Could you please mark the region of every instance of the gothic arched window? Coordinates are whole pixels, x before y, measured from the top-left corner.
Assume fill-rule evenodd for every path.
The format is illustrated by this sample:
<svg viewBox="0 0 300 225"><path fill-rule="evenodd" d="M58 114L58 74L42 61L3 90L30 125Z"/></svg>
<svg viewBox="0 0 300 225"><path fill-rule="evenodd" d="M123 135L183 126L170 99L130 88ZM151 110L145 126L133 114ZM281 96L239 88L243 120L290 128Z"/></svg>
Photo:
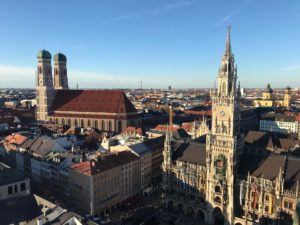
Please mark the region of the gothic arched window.
<svg viewBox="0 0 300 225"><path fill-rule="evenodd" d="M89 118L88 123L88 127L91 127L91 122Z"/></svg>
<svg viewBox="0 0 300 225"><path fill-rule="evenodd" d="M112 131L112 123L110 119L108 126L108 130L111 131Z"/></svg>
<svg viewBox="0 0 300 225"><path fill-rule="evenodd" d="M98 129L98 120L95 120L94 125L94 127Z"/></svg>
<svg viewBox="0 0 300 225"><path fill-rule="evenodd" d="M217 193L221 193L221 188L218 184L216 187L215 185L215 192Z"/></svg>
<svg viewBox="0 0 300 225"><path fill-rule="evenodd" d="M84 127L84 121L85 120L81 119L81 127Z"/></svg>
<svg viewBox="0 0 300 225"><path fill-rule="evenodd" d="M78 126L78 121L79 120L75 119L74 124L76 126Z"/></svg>
<svg viewBox="0 0 300 225"><path fill-rule="evenodd" d="M106 130L105 125L105 120L102 120L102 123L101 128L103 131Z"/></svg>
<svg viewBox="0 0 300 225"><path fill-rule="evenodd" d="M122 130L122 121L119 121L118 124L118 130L121 134Z"/></svg>
<svg viewBox="0 0 300 225"><path fill-rule="evenodd" d="M39 66L39 73L42 73L42 68L43 67Z"/></svg>
<svg viewBox="0 0 300 225"><path fill-rule="evenodd" d="M56 117L55 122L55 124L58 124L58 119Z"/></svg>
<svg viewBox="0 0 300 225"><path fill-rule="evenodd" d="M218 196L217 195L214 199L214 202L221 204L221 198Z"/></svg>

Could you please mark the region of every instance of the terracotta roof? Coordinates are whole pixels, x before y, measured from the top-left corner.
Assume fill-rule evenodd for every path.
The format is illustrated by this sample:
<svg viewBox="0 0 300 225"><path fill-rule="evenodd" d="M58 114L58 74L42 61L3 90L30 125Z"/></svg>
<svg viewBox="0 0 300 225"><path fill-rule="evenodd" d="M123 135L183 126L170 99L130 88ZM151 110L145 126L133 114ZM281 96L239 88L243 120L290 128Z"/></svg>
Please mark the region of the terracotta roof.
<svg viewBox="0 0 300 225"><path fill-rule="evenodd" d="M71 166L72 169L80 173L82 173L88 175L92 175L112 169L134 161L139 160L140 157L130 151L119 151L121 152L104 153L97 157L97 160L86 161L75 165Z"/></svg>
<svg viewBox="0 0 300 225"><path fill-rule="evenodd" d="M167 125L158 125L152 130L160 131L162 131L166 132L168 127ZM169 127L172 131L176 131L181 127L171 126L173 127Z"/></svg>
<svg viewBox="0 0 300 225"><path fill-rule="evenodd" d="M193 127L193 123L192 122L190 123L183 123L181 127L187 131L191 131Z"/></svg>
<svg viewBox="0 0 300 225"><path fill-rule="evenodd" d="M137 134L142 135L142 129L140 128L132 127L128 127L121 133L128 134Z"/></svg>
<svg viewBox="0 0 300 225"><path fill-rule="evenodd" d="M82 114L76 113L78 114L64 113L51 113L50 116L55 117L62 117L79 118L86 118L103 119L134 119L139 118L139 116L138 114L130 115L94 115Z"/></svg>
<svg viewBox="0 0 300 225"><path fill-rule="evenodd" d="M27 137L22 135L18 133L14 133L14 134L8 136L4 138L4 141L9 143L10 144L21 145L25 140L26 142Z"/></svg>
<svg viewBox="0 0 300 225"><path fill-rule="evenodd" d="M137 113L136 109L127 97L123 91L117 90L58 90L52 106L52 111L59 111L82 112L95 112L118 113Z"/></svg>

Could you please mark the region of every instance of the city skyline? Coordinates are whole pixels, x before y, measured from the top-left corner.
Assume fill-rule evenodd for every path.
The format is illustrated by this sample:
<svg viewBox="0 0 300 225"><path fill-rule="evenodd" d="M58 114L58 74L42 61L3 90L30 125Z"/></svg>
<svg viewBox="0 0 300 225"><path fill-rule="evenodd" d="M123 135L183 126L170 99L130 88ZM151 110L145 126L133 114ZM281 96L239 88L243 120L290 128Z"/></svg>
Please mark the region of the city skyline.
<svg viewBox="0 0 300 225"><path fill-rule="evenodd" d="M224 50L225 30L228 25L232 25L232 39L234 43L232 47L237 56L236 61L242 87L265 87L269 81L273 87L299 87L300 57L298 53L300 49L298 42L300 32L296 28L300 22L300 4L295 1L290 1L288 5L279 1L268 1L262 2L253 0L235 1L229 3L196 1L155 1L149 2L112 0L108 1L94 2L87 5L81 0L71 7L68 1L61 3L57 6L57 1L49 3L38 3L34 1L19 3L20 7L16 7L13 1L0 3L4 13L0 15L0 23L3 29L0 63L1 88L8 87L32 88L35 84L35 73L36 53L41 49L49 50L53 56L57 51L66 54L70 80L70 87L74 89L78 82L81 88L139 88L141 79L145 88L165 88L169 85L175 88L206 88L213 87L219 65L220 57Z"/></svg>

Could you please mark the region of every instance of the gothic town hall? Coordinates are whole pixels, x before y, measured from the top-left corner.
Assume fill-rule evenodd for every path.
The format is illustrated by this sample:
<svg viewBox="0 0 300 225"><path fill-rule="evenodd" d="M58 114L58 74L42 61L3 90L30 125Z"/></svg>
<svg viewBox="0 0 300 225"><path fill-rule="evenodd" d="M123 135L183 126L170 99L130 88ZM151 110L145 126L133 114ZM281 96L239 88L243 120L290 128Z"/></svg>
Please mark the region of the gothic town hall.
<svg viewBox="0 0 300 225"><path fill-rule="evenodd" d="M237 84L237 70L231 47L229 27L227 34L225 50L218 73L216 87L211 91L212 111L212 120L211 129L206 138L206 143L177 142L173 141L170 129L167 131L164 148L163 174L162 186L166 194L166 207L181 211L200 220L204 223L220 225L232 225L277 224L279 220L284 221L294 215L296 208L296 200L299 196L300 166L300 159L291 158L279 155L260 155L245 150L243 136L240 130L240 88Z"/></svg>

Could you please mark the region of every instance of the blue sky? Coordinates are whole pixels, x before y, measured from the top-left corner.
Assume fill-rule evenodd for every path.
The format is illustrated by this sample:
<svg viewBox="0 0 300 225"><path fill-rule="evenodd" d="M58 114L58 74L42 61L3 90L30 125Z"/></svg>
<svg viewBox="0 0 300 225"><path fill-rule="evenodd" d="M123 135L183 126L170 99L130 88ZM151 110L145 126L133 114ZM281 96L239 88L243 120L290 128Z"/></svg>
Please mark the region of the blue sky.
<svg viewBox="0 0 300 225"><path fill-rule="evenodd" d="M213 86L225 45L226 27L231 24L232 30L231 37L233 50L238 68L238 74L242 87L264 87L269 81L273 87L300 86L300 0L294 0L140 0L67 0L33 1L1 0L0 26L1 30L0 41L0 87L34 87L34 73L36 65L36 53L41 49L48 49L53 55L60 51L68 56L68 71L70 87L75 87L77 82L81 88L135 88L140 86L140 80L143 80L143 87L166 88L170 85L175 88L200 88Z"/></svg>

